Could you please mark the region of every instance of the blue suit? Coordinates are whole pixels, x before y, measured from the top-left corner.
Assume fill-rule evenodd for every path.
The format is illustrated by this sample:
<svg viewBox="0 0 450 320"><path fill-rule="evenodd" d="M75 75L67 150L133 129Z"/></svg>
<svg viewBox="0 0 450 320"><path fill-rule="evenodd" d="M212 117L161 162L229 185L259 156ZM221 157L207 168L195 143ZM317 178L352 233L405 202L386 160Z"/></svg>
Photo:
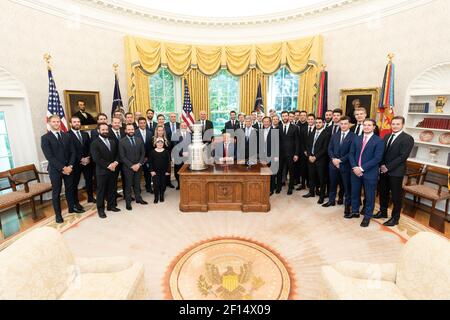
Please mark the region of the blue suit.
<svg viewBox="0 0 450 320"><path fill-rule="evenodd" d="M328 149L328 154L331 160L336 159L341 160L338 170L330 160L329 166L329 175L330 181L329 200L332 204L335 202L339 178L341 179L344 191L345 203L346 207L351 205L351 171L352 169L349 162L349 155L351 147L356 136L352 131L348 131L342 144L340 143L341 137L341 132L340 131L332 136Z"/></svg>
<svg viewBox="0 0 450 320"><path fill-rule="evenodd" d="M361 157L361 166L364 171L362 177L357 177L353 172L351 176L352 196L352 213L359 213L361 188L363 184L364 186L366 203L364 216L367 218L371 218L373 214L375 201L375 197L379 174L379 167L383 157L384 149L384 141L374 134L367 143ZM359 167L359 160L362 148L364 135L355 138L351 147L349 157L350 168Z"/></svg>

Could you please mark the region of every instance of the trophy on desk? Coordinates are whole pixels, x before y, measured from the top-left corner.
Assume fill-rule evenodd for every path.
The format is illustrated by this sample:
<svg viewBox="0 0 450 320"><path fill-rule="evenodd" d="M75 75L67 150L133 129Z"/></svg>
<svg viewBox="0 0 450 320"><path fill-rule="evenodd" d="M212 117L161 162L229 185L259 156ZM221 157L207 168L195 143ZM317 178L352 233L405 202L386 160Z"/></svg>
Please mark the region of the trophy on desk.
<svg viewBox="0 0 450 320"><path fill-rule="evenodd" d="M198 171L205 170L207 167L204 160L204 153L206 145L203 142L202 132L202 128L203 128L201 124L194 124L190 127L193 132L192 139L192 143L188 146L189 151L190 169L194 171Z"/></svg>
<svg viewBox="0 0 450 320"><path fill-rule="evenodd" d="M443 109L446 104L448 100L448 98L443 96L440 96L436 102L436 106L435 113L444 113L444 111Z"/></svg>

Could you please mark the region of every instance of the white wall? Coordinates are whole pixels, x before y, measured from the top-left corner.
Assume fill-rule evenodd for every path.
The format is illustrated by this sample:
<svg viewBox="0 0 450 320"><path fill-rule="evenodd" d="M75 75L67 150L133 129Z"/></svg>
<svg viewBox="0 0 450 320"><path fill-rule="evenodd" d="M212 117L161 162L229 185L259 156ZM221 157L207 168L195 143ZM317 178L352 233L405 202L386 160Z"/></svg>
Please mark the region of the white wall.
<svg viewBox="0 0 450 320"><path fill-rule="evenodd" d="M48 52L52 54L55 80L62 99L64 90L86 90L101 91L102 110L109 114L112 101L113 79L112 64L116 62L121 65L120 76L122 96L125 104L127 99L124 58L124 44L123 39L125 32L108 30L71 21L8 1L0 1L1 22L0 35L0 66L6 69L24 85L30 106L39 159L43 160L38 138L45 132L44 118L46 113L48 86L46 69L42 54ZM381 86L387 53L392 52L396 53L395 62L397 67L396 84L397 112L401 113L404 97L408 84L421 72L432 65L449 59L450 45L450 18L450 0L436 0L427 4L370 22L323 33L324 37L324 60L328 67L329 75L329 106L339 106L339 88L349 88ZM268 40L262 35L266 32L273 38L270 26L261 25L257 27L262 41ZM292 39L301 34L289 34ZM285 28L292 30L288 23Z"/></svg>
<svg viewBox="0 0 450 320"><path fill-rule="evenodd" d="M1 22L0 35L0 67L5 68L25 86L30 106L39 159L44 159L40 149L40 137L45 131L44 121L46 114L48 91L48 82L46 65L43 59L44 53L49 52L53 57L53 72L58 90L64 107L64 90L79 90L100 91L100 99L103 111L110 115L113 94L114 78L112 65L116 62L120 64L120 84L123 97L126 105L126 81L125 76L123 34L75 23L69 23L63 19L50 15L7 1L0 1Z"/></svg>
<svg viewBox="0 0 450 320"><path fill-rule="evenodd" d="M429 67L441 62L448 61L450 57L450 0L440 0L398 14L383 18L378 21L324 33L324 58L329 74L329 106L340 106L339 89L346 88L380 87L382 83L385 67L387 63L387 54L392 51L395 55L394 62L396 66L395 86L396 114L403 115L403 106L408 85L422 72Z"/></svg>

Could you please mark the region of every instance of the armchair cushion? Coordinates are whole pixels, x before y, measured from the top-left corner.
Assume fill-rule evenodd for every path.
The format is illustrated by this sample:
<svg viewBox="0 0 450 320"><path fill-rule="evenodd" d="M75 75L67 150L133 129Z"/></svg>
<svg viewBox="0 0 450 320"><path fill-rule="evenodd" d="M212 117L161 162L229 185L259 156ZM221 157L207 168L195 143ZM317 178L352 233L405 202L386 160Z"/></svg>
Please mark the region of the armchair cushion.
<svg viewBox="0 0 450 320"><path fill-rule="evenodd" d="M442 189L440 196L438 193L438 189L421 184L417 185L405 185L403 188L406 192L429 199L438 201L440 200L444 200L450 198L450 194L448 190L446 189Z"/></svg>
<svg viewBox="0 0 450 320"><path fill-rule="evenodd" d="M341 273L343 275L355 278L360 279L372 280L379 279L384 281L395 282L396 278L397 267L395 263L383 264L377 264L365 263L349 261L343 261L333 265L334 269Z"/></svg>
<svg viewBox="0 0 450 320"><path fill-rule="evenodd" d="M79 268L81 273L96 273L115 272L119 272L131 267L133 263L129 258L125 257L100 257L96 258L76 258L76 264Z"/></svg>

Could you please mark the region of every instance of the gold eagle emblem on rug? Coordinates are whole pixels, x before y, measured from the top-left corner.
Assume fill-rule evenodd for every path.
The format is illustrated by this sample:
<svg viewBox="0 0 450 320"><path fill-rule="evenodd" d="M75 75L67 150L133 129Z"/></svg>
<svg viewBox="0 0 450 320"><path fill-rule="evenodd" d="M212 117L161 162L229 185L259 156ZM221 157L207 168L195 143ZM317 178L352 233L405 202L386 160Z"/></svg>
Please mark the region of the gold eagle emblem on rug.
<svg viewBox="0 0 450 320"><path fill-rule="evenodd" d="M233 266L227 266L226 271L221 274L218 267L215 264L205 263L206 275L200 275L197 282L197 286L201 293L204 297L213 296L225 300L251 300L253 293L265 284L263 279L252 274L252 263L248 262L240 266L239 274L235 272Z"/></svg>

